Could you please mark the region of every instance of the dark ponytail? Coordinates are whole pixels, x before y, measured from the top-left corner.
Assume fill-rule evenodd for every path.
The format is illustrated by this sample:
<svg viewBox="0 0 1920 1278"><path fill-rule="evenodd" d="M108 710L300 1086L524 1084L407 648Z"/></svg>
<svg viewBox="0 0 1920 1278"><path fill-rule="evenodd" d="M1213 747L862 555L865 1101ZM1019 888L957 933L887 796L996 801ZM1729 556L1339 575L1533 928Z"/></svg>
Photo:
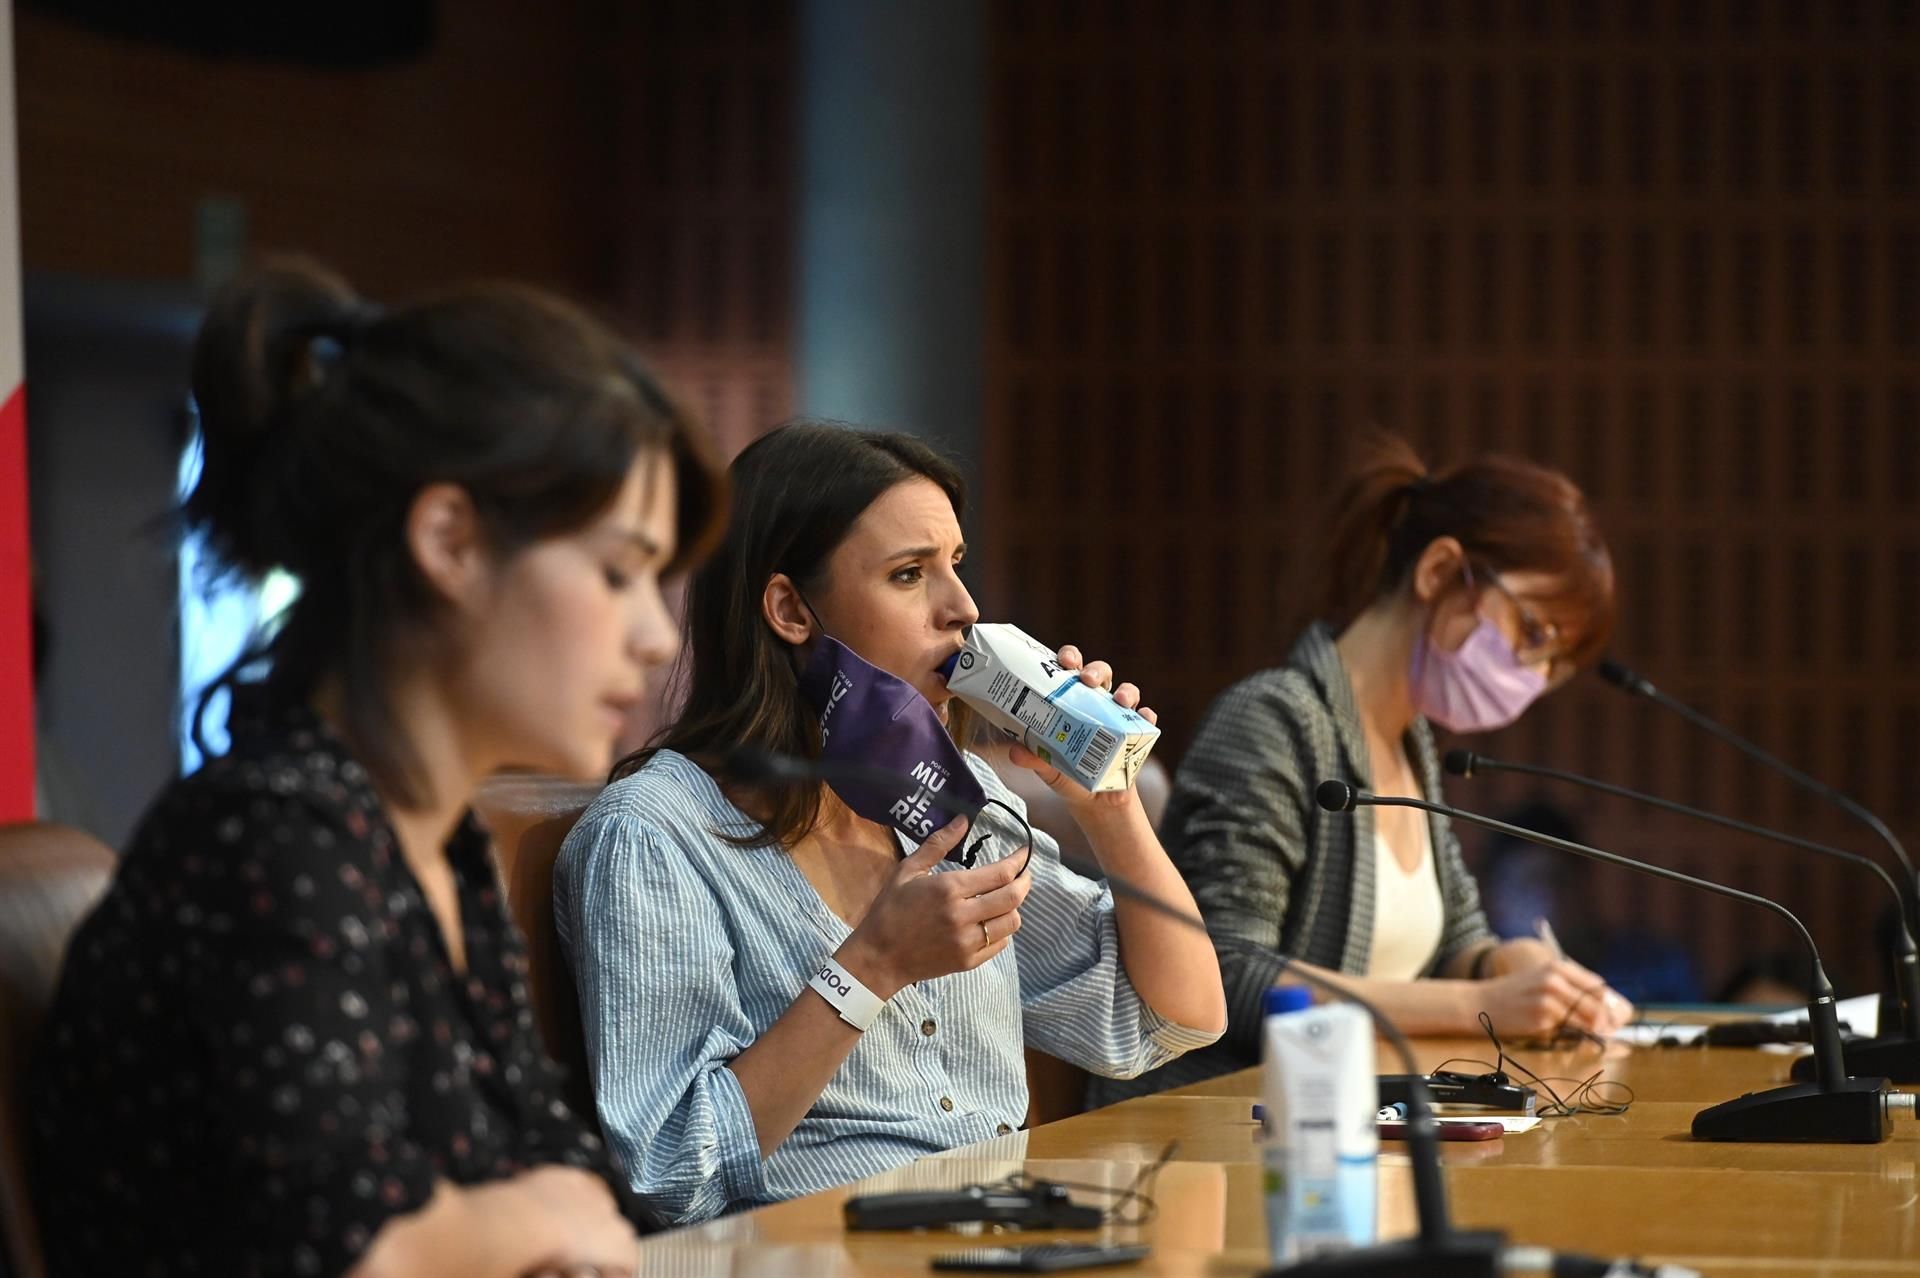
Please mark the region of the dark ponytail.
<svg viewBox="0 0 1920 1278"><path fill-rule="evenodd" d="M1538 573L1558 584L1538 599L1571 644L1564 656L1578 667L1598 659L1611 636L1615 615L1614 580L1610 554L1579 489L1562 473L1510 456L1488 455L1433 473L1405 439L1381 431L1363 436L1357 460L1334 499L1313 598L1318 617L1341 629L1377 600L1404 589L1421 555L1436 538L1451 536L1461 542L1470 564L1485 571Z"/></svg>
<svg viewBox="0 0 1920 1278"><path fill-rule="evenodd" d="M344 280L311 263L285 262L269 265L219 294L200 329L194 349L192 384L203 448L201 476L182 509L188 523L203 535L220 563L254 577L281 566L300 575L299 552L313 540L290 519L299 512L280 506L290 487L284 463L297 453L287 436L318 414L300 400L320 397L328 370L350 342L365 309Z"/></svg>
<svg viewBox="0 0 1920 1278"><path fill-rule="evenodd" d="M723 484L703 434L667 397L615 334L578 309L539 290L508 284L474 285L384 312L361 298L338 276L308 261L284 258L239 277L216 298L196 341L192 376L203 447L203 468L182 512L226 570L252 579L279 568L299 579L300 593L281 623L214 687L230 686L243 666L265 665L259 698L270 706L309 700L324 679L338 680L348 742L382 789L404 804L422 800L416 755L390 708L387 672L395 649L432 628L439 606L405 544L405 519L416 495L432 483L453 483L466 491L496 552L505 556L537 540L584 527L613 501L638 456L657 451L678 480L678 567L697 559L722 526Z"/></svg>
<svg viewBox="0 0 1920 1278"><path fill-rule="evenodd" d="M1360 456L1333 500L1325 551L1320 559L1316 614L1342 627L1384 591L1382 583L1397 580L1388 563L1394 531L1403 520L1417 489L1429 482L1427 467L1409 443L1396 435L1379 432L1370 434L1361 445Z"/></svg>

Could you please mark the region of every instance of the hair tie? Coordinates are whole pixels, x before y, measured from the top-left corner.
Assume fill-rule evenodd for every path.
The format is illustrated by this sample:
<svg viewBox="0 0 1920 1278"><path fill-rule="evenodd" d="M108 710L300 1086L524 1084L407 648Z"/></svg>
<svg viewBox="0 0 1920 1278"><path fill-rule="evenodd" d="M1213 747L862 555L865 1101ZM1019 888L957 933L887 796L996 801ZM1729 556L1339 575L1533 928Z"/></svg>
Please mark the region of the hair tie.
<svg viewBox="0 0 1920 1278"><path fill-rule="evenodd" d="M1405 483L1398 491L1388 508L1391 513L1388 525L1389 532L1396 534L1407 522L1410 517L1414 499L1431 488L1433 483L1427 476L1421 475Z"/></svg>
<svg viewBox="0 0 1920 1278"><path fill-rule="evenodd" d="M356 304L344 315L331 335L346 349L352 349L369 330L385 318L387 310L378 304L370 302L361 302Z"/></svg>
<svg viewBox="0 0 1920 1278"><path fill-rule="evenodd" d="M317 387L329 379L337 367L359 344L365 333L385 317L385 309L377 304L360 302L351 304L336 318L303 326L298 331L305 341L306 382L309 387Z"/></svg>

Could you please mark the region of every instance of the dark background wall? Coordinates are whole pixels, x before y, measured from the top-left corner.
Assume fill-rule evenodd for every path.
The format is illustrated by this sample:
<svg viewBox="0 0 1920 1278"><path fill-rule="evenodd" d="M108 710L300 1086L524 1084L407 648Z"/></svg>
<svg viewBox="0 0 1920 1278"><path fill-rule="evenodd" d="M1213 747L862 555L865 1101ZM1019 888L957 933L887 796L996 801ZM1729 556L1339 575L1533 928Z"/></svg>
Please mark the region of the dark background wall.
<svg viewBox="0 0 1920 1278"><path fill-rule="evenodd" d="M1491 448L1565 468L1593 496L1618 558L1623 619L1615 650L1674 691L1843 784L1919 837L1920 518L1920 26L1906 3L1230 2L1054 1L993 8L987 462L998 604L1032 629L1118 655L1164 713L1171 758L1225 682L1285 655L1280 622L1351 435L1370 422L1406 432L1435 463ZM1669 721L1600 687L1574 687L1486 746L1493 752L1561 764L1859 846L1858 832ZM1595 840L1774 891L1807 908L1846 969L1871 976L1869 950L1839 908L1868 890L1793 856L1573 799ZM1591 879L1601 910L1697 939L1714 974L1744 948L1789 943L1768 919L1604 872ZM1456 785L1455 801L1499 807L1516 789Z"/></svg>
<svg viewBox="0 0 1920 1278"><path fill-rule="evenodd" d="M335 266L368 294L389 299L477 275L525 277L561 289L611 315L732 449L790 411L792 13L786 4L740 0L631 4L602 0L440 4L437 31L423 58L347 72L224 57L102 34L24 9L16 13L23 255L27 281L31 502L40 598L51 622L54 654L40 698L42 727L84 801L83 820L117 843L173 768L178 568L157 527L173 488L190 342L210 254L203 214L209 200L243 215L242 251L297 248Z"/></svg>
<svg viewBox="0 0 1920 1278"><path fill-rule="evenodd" d="M791 255L792 7L777 0L668 0L636 6L607 0L468 0L438 6L437 32L423 58L398 65L343 72L221 57L103 35L26 10L17 16L23 258L29 272L182 284L197 276L198 211L209 198L243 208L249 249L302 249L332 264L369 292L391 297L484 273L546 283L612 312L734 443L787 409Z"/></svg>
<svg viewBox="0 0 1920 1278"><path fill-rule="evenodd" d="M399 290L445 281L490 260L503 273L603 292L614 254L612 208L617 134L614 51L600 6L478 1L442 7L438 34L425 59L393 67L341 72L203 55L94 33L28 10L17 16L23 253L30 269L168 280L192 279L195 205L209 195L244 202L254 243L308 247L353 277Z"/></svg>

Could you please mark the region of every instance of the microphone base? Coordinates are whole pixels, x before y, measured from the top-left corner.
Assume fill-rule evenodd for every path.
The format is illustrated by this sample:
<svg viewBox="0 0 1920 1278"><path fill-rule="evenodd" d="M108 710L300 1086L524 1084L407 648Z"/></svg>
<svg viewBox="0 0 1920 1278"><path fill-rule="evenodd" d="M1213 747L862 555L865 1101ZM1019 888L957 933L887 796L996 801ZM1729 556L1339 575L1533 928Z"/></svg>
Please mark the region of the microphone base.
<svg viewBox="0 0 1920 1278"><path fill-rule="evenodd" d="M1846 1070L1849 1075L1864 1078L1884 1078L1896 1084L1920 1083L1920 1039L1903 1036L1883 1036L1878 1038L1854 1040L1843 1044L1842 1051ZM1808 1055L1795 1060L1790 1076L1797 1081L1812 1081L1815 1076L1814 1056Z"/></svg>
<svg viewBox="0 0 1920 1278"><path fill-rule="evenodd" d="M1798 1083L1740 1096L1697 1113L1692 1124L1692 1136L1700 1140L1765 1143L1878 1143L1887 1140L1892 1129L1885 1098L1885 1077L1848 1077L1826 1091L1814 1083Z"/></svg>
<svg viewBox="0 0 1920 1278"><path fill-rule="evenodd" d="M1292 1264L1263 1270L1260 1278L1498 1278L1505 1235L1499 1232L1450 1230L1437 1241L1416 1238L1316 1256Z"/></svg>

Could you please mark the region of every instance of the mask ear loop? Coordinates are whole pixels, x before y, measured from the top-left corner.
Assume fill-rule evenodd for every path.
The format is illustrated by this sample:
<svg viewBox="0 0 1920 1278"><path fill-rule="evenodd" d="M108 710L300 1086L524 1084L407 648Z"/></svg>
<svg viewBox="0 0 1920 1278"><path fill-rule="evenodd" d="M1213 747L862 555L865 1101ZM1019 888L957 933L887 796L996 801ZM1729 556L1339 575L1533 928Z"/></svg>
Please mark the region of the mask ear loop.
<svg viewBox="0 0 1920 1278"><path fill-rule="evenodd" d="M1033 836L1032 827L1025 817L1010 805L996 798L989 798L984 806L999 807L1018 823L1025 833L1025 857L1015 878L1026 873L1032 856ZM984 845L993 837L991 831L983 831L975 841L964 851L960 862L964 868L973 868Z"/></svg>
<svg viewBox="0 0 1920 1278"><path fill-rule="evenodd" d="M786 574L795 594L813 621L816 628L816 633L813 639L786 647L786 656L789 670L797 677L804 666L803 654L807 648L807 644L815 642L822 638L829 637L817 614L791 574Z"/></svg>
<svg viewBox="0 0 1920 1278"><path fill-rule="evenodd" d="M814 622L818 632L818 637L828 637L827 629L796 581L789 574L789 581L796 595Z"/></svg>
<svg viewBox="0 0 1920 1278"><path fill-rule="evenodd" d="M1429 651L1433 643L1432 633L1437 617L1438 600L1432 606L1436 611L1429 613L1420 635L1414 644L1409 677L1409 684L1417 703L1419 699L1419 690L1424 681ZM1478 612L1478 599L1470 560L1463 550L1461 561L1461 571L1463 584L1473 598L1476 616Z"/></svg>

